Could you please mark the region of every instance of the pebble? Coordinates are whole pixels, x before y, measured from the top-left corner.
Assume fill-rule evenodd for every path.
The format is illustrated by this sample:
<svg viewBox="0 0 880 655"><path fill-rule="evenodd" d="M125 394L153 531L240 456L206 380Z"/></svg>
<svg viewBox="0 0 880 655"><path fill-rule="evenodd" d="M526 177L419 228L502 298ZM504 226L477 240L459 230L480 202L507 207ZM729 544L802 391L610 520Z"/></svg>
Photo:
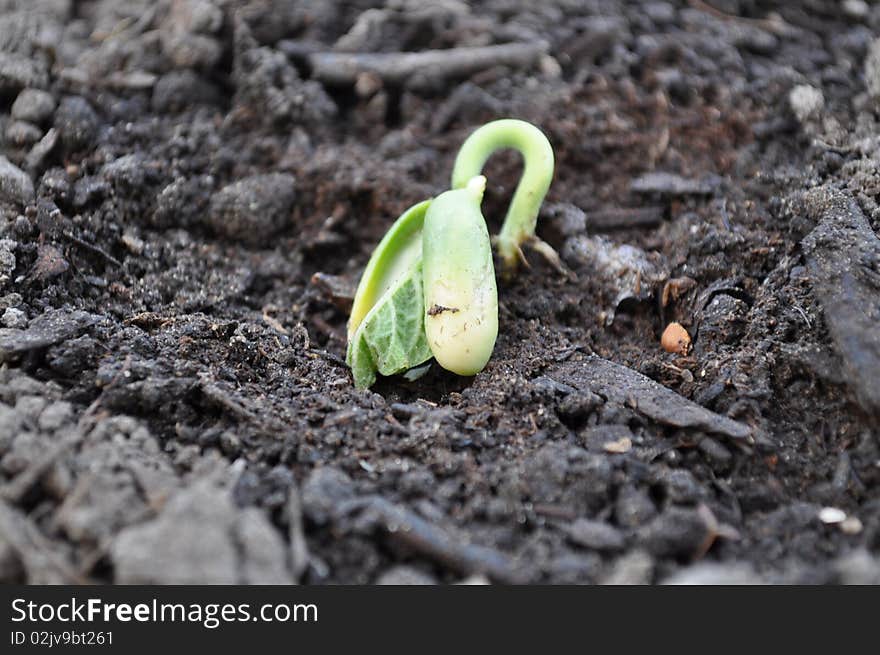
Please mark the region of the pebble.
<svg viewBox="0 0 880 655"><path fill-rule="evenodd" d="M43 135L42 129L29 122L21 120L13 120L8 123L5 130L5 136L8 143L17 147L25 147L30 146L40 140Z"/></svg>
<svg viewBox="0 0 880 655"><path fill-rule="evenodd" d="M219 94L218 89L192 70L171 71L159 78L154 87L151 103L154 113L169 113L178 112L193 106L216 104L219 100Z"/></svg>
<svg viewBox="0 0 880 655"><path fill-rule="evenodd" d="M65 170L59 167L55 167L46 171L40 180L37 193L40 198L45 198L50 199L56 203L65 203L71 198L71 186L69 177Z"/></svg>
<svg viewBox="0 0 880 655"><path fill-rule="evenodd" d="M870 95L874 98L880 98L880 38L876 38L871 44L868 50L864 65L864 73L867 89Z"/></svg>
<svg viewBox="0 0 880 655"><path fill-rule="evenodd" d="M569 237L584 233L586 231L587 219L586 214L582 209L571 203L554 203L545 207L542 211L542 221L546 220L549 225L563 237Z"/></svg>
<svg viewBox="0 0 880 655"><path fill-rule="evenodd" d="M578 518L567 529L569 539L574 543L589 549L612 551L623 549L625 543L625 536L621 531L607 523L583 518Z"/></svg>
<svg viewBox="0 0 880 655"><path fill-rule="evenodd" d="M9 161L6 157L0 155L0 203L14 204L22 207L32 202L35 194L33 182L27 174Z"/></svg>
<svg viewBox="0 0 880 655"><path fill-rule="evenodd" d="M663 25L671 23L676 19L676 9L672 4L667 2L658 1L656 2L649 2L642 6L641 11L657 25Z"/></svg>
<svg viewBox="0 0 880 655"><path fill-rule="evenodd" d="M231 501L230 494L206 482L200 482L178 493L166 504L157 518L125 529L113 541L110 551L117 581L122 584L179 584L290 583L290 578L285 565L286 549L281 539L261 510L254 508L238 510Z"/></svg>
<svg viewBox="0 0 880 655"><path fill-rule="evenodd" d="M408 566L403 565L393 567L387 570L380 575L375 582L376 585L434 585L438 583L433 577L415 568Z"/></svg>
<svg viewBox="0 0 880 655"><path fill-rule="evenodd" d="M708 529L703 519L696 510L680 508L670 508L639 530L638 537L639 542L656 557L692 557L697 554L709 536Z"/></svg>
<svg viewBox="0 0 880 655"><path fill-rule="evenodd" d="M744 563L723 564L706 562L697 564L683 569L660 582L665 585L758 585L763 584L763 580L757 575L750 564Z"/></svg>
<svg viewBox="0 0 880 655"><path fill-rule="evenodd" d="M355 492L354 485L349 476L339 469L331 466L323 466L311 472L302 487L301 500L304 513L312 522L319 524L326 523L333 515L336 507L341 503L353 497Z"/></svg>
<svg viewBox="0 0 880 655"><path fill-rule="evenodd" d="M604 403L603 399L599 396L589 391L579 391L568 395L560 401L557 412L562 420L567 423L576 425L583 422L599 407Z"/></svg>
<svg viewBox="0 0 880 655"><path fill-rule="evenodd" d="M91 145L97 136L99 124L99 118L91 106L84 98L77 96L68 96L62 100L55 114L54 126L58 130L62 145L69 151L76 151Z"/></svg>
<svg viewBox="0 0 880 655"><path fill-rule="evenodd" d="M656 509L653 503L646 493L632 486L627 486L621 490L616 501L615 512L617 523L626 527L636 527L644 524L656 515Z"/></svg>
<svg viewBox="0 0 880 655"><path fill-rule="evenodd" d="M847 516L846 512L838 508L832 507L824 507L818 512L818 517L821 522L827 524L839 524L846 520Z"/></svg>
<svg viewBox="0 0 880 655"><path fill-rule="evenodd" d="M866 18L870 12L870 8L867 2L863 0L843 0L842 5L843 12L853 18L860 19Z"/></svg>
<svg viewBox="0 0 880 655"><path fill-rule="evenodd" d="M55 98L48 92L42 90L29 88L22 91L15 100L11 108L11 116L16 119L36 124L42 124L50 118L55 110L56 106Z"/></svg>
<svg viewBox="0 0 880 655"><path fill-rule="evenodd" d="M55 431L70 421L73 416L73 406L68 401L55 401L48 405L41 413L38 422L39 427L43 430L50 431Z"/></svg>
<svg viewBox="0 0 880 655"><path fill-rule="evenodd" d="M28 87L46 87L49 82L48 74L44 65L33 58L17 54L0 51L0 94L7 95Z"/></svg>
<svg viewBox="0 0 880 655"><path fill-rule="evenodd" d="M2 239L0 242L0 284L8 280L15 269L17 262L15 255L13 251L17 243L9 239Z"/></svg>
<svg viewBox="0 0 880 655"><path fill-rule="evenodd" d="M222 55L223 49L219 42L212 37L184 32L166 33L163 42L163 50L177 69L192 68L209 70L216 64Z"/></svg>
<svg viewBox="0 0 880 655"><path fill-rule="evenodd" d="M0 320L5 328L21 329L26 328L28 320L24 311L9 306L4 312Z"/></svg>
<svg viewBox="0 0 880 655"><path fill-rule="evenodd" d="M646 585L652 582L655 563L651 555L643 550L634 550L623 555L616 560L607 576L602 580L602 584L609 585Z"/></svg>
<svg viewBox="0 0 880 655"><path fill-rule="evenodd" d="M270 246L270 238L288 224L295 197L295 178L288 174L276 173L272 174L252 176L226 186L212 198L207 218L209 224L217 234L232 240L239 240L249 245L258 246Z"/></svg>
<svg viewBox="0 0 880 655"><path fill-rule="evenodd" d="M789 103L793 113L802 124L814 121L820 118L825 105L824 96L822 91L810 85L802 84L792 88L789 94Z"/></svg>
<svg viewBox="0 0 880 655"><path fill-rule="evenodd" d="M26 159L27 168L31 170L40 168L43 164L48 156L53 151L59 140L59 133L57 129L51 127L40 141L33 146Z"/></svg>

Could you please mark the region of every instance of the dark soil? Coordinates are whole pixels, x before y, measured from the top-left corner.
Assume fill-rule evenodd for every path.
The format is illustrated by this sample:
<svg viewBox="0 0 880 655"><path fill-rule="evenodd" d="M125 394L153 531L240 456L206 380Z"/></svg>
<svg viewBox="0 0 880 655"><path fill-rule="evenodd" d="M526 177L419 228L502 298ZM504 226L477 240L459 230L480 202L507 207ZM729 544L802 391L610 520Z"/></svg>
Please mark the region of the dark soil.
<svg viewBox="0 0 880 655"><path fill-rule="evenodd" d="M0 558L2 582L211 583L533 582L880 582L880 41L880 7L856 0L635 2L605 0L344 2L261 0L0 0ZM373 246L404 208L446 189L455 152L471 129L505 115L529 120L546 132L557 153L557 172L538 228L574 275L565 277L530 253L531 268L499 283L501 330L494 357L475 379L462 379L435 367L419 380L382 379L369 392L356 392L344 362L347 301ZM521 169L517 157L500 154L489 163L484 215L496 232ZM384 52L395 67L401 52L437 51L438 63L406 72L356 69L364 54ZM669 321L680 321L694 340L687 355L664 352L659 337ZM351 52L354 75L337 80L322 63L328 52ZM523 44L457 59L456 48Z"/></svg>

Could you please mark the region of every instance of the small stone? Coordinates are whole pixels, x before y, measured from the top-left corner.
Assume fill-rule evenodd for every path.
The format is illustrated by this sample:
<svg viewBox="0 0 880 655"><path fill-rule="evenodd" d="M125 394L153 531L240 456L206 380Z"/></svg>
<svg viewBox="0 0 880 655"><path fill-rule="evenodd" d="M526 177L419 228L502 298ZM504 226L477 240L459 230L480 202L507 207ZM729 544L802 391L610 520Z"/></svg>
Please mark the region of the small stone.
<svg viewBox="0 0 880 655"><path fill-rule="evenodd" d="M639 530L638 541L650 552L657 557L693 557L702 549L710 536L708 528L703 518L695 509L670 508Z"/></svg>
<svg viewBox="0 0 880 655"><path fill-rule="evenodd" d="M842 5L843 12L852 18L863 19L869 15L870 9L868 3L863 0L843 0Z"/></svg>
<svg viewBox="0 0 880 655"><path fill-rule="evenodd" d="M301 498L304 513L310 520L317 524L326 523L333 515L338 505L354 496L354 486L352 480L342 471L334 467L326 466L315 469L308 477L302 487Z"/></svg>
<svg viewBox="0 0 880 655"><path fill-rule="evenodd" d="M632 441L630 437L624 436L617 440L604 443L603 448L604 451L612 454L624 454L628 452L632 449Z"/></svg>
<svg viewBox="0 0 880 655"><path fill-rule="evenodd" d="M205 484L180 492L169 501L156 519L125 529L119 533L111 547L111 558L114 564L117 582L123 584L233 584L239 581L236 574L237 550L230 533L235 518L235 509L228 497Z"/></svg>
<svg viewBox="0 0 880 655"><path fill-rule="evenodd" d="M864 71L867 89L868 93L875 99L880 99L880 38L877 38L871 43L865 60Z"/></svg>
<svg viewBox="0 0 880 655"><path fill-rule="evenodd" d="M224 14L222 10L214 3L207 0L195 0L189 3L190 15L189 19L188 31L192 33L201 34L213 34L218 32L222 26Z"/></svg>
<svg viewBox="0 0 880 655"><path fill-rule="evenodd" d="M51 127L39 142L34 145L28 154L26 160L26 165L29 170L34 170L42 167L46 159L51 153L59 141L59 133L57 129Z"/></svg>
<svg viewBox="0 0 880 655"><path fill-rule="evenodd" d="M39 125L42 124L50 118L55 110L56 106L56 102L52 94L42 90L36 89L25 89L18 95L11 108L11 116L17 120L26 121Z"/></svg>
<svg viewBox="0 0 880 655"><path fill-rule="evenodd" d="M611 551L623 549L625 543L625 538L622 532L616 528L604 522L581 518L574 521L567 529L568 536L573 543L590 549Z"/></svg>
<svg viewBox="0 0 880 655"><path fill-rule="evenodd" d="M194 68L208 70L212 68L221 57L223 49L219 42L214 38L207 36L178 31L177 32L163 33L163 50L177 69Z"/></svg>
<svg viewBox="0 0 880 655"><path fill-rule="evenodd" d="M178 112L193 106L216 104L219 100L219 93L216 87L212 85L201 76L192 71L188 70L172 71L164 75L157 81L153 90L152 101L152 107L155 113L169 113Z"/></svg>
<svg viewBox="0 0 880 655"><path fill-rule="evenodd" d="M557 412L562 420L569 425L577 425L582 423L599 407L601 407L604 401L600 396L589 391L578 391L567 395L560 401Z"/></svg>
<svg viewBox="0 0 880 655"><path fill-rule="evenodd" d="M580 208L570 203L554 203L544 207L541 212L541 223L557 233L561 237L565 238L581 234L586 231L587 219L586 213Z"/></svg>
<svg viewBox="0 0 880 655"><path fill-rule="evenodd" d="M14 252L15 242L8 239L0 240L0 286L9 280L15 269L17 262Z"/></svg>
<svg viewBox="0 0 880 655"><path fill-rule="evenodd" d="M18 306L22 303L22 296L18 293L13 292L0 296L0 310L5 311L6 309L11 307L14 308Z"/></svg>
<svg viewBox="0 0 880 655"><path fill-rule="evenodd" d="M55 431L72 420L73 414L73 407L69 402L63 401L57 401L48 405L40 415L38 422L39 427L43 430L50 431Z"/></svg>
<svg viewBox="0 0 880 655"><path fill-rule="evenodd" d="M789 94L789 103L792 111L802 124L818 120L821 116L825 103L822 91L810 85L803 84L793 87Z"/></svg>
<svg viewBox="0 0 880 655"><path fill-rule="evenodd" d="M647 3L641 7L642 13L656 24L661 25L672 23L676 17L676 8L670 3L662 1L656 1Z"/></svg>
<svg viewBox="0 0 880 655"><path fill-rule="evenodd" d="M69 151L77 151L90 146L97 136L99 124L99 118L91 106L84 98L77 96L68 96L62 100L55 114L54 126L58 130L63 147Z"/></svg>
<svg viewBox="0 0 880 655"><path fill-rule="evenodd" d="M657 481L662 485L668 500L674 503L695 503L704 498L706 494L705 490L690 471L683 469L667 469L658 474Z"/></svg>
<svg viewBox="0 0 880 655"><path fill-rule="evenodd" d="M143 156L139 154L128 154L111 161L104 165L101 171L101 176L116 190L119 195L126 196L135 195L143 189L147 180L147 174L148 168Z"/></svg>
<svg viewBox="0 0 880 655"><path fill-rule="evenodd" d="M686 568L665 579L661 584L668 585L722 585L727 586L750 585L759 585L764 583L749 563L737 563L725 564L708 562L694 565Z"/></svg>
<svg viewBox="0 0 880 655"><path fill-rule="evenodd" d="M37 251L37 258L32 269L32 273L36 279L43 280L48 280L63 274L68 271L70 266L61 250L52 245L45 243L39 245Z"/></svg>
<svg viewBox="0 0 880 655"><path fill-rule="evenodd" d="M654 561L650 554L642 550L634 550L619 557L614 563L609 573L601 582L605 585L645 585L651 583L654 570Z"/></svg>
<svg viewBox="0 0 880 655"><path fill-rule="evenodd" d="M136 255L140 255L143 253L145 246L145 242L134 234L126 232L121 238L121 241L126 248L132 253Z"/></svg>
<svg viewBox="0 0 880 655"><path fill-rule="evenodd" d="M433 577L414 568L409 566L402 565L393 567L380 575L375 582L376 585L392 585L396 586L405 585L434 585L438 583Z"/></svg>
<svg viewBox="0 0 880 655"><path fill-rule="evenodd" d="M67 173L63 168L58 167L47 170L39 181L37 195L41 198L50 198L56 205L60 203L65 203L70 199L71 191L70 181Z"/></svg>
<svg viewBox="0 0 880 655"><path fill-rule="evenodd" d="M23 311L9 306L4 312L0 320L4 327L18 329L22 329L26 327L28 322L27 315Z"/></svg>
<svg viewBox="0 0 880 655"><path fill-rule="evenodd" d="M818 512L818 517L821 522L828 525L839 524L845 521L848 515L841 509L833 507L824 507Z"/></svg>
<svg viewBox="0 0 880 655"><path fill-rule="evenodd" d="M33 202L35 195L34 186L30 177L23 171L10 162L6 157L0 155L0 204L6 203L23 207Z"/></svg>
<svg viewBox="0 0 880 655"><path fill-rule="evenodd" d="M0 363L10 358L31 351L44 348L62 342L75 336L97 321L97 316L81 311L69 311L58 309L50 309L43 314L30 321L27 329L19 330L6 328L0 330Z"/></svg>
<svg viewBox="0 0 880 655"><path fill-rule="evenodd" d="M241 451L241 441L237 435L232 431L226 430L221 434L219 442L221 451L229 457L234 457Z"/></svg>
<svg viewBox="0 0 880 655"><path fill-rule="evenodd" d="M602 451L607 452L611 452L606 449L607 445L612 444L612 452L615 448L620 448L625 447L628 442L631 449L633 441L636 437L632 430L628 425L622 424L603 424L584 428L578 433L579 441L588 449L594 452Z"/></svg>
<svg viewBox="0 0 880 655"><path fill-rule="evenodd" d="M85 176L78 179L74 184L73 199L73 206L81 209L94 202L100 201L110 193L110 184L105 180L98 176Z"/></svg>
<svg viewBox="0 0 880 655"><path fill-rule="evenodd" d="M841 532L848 535L856 535L861 533L863 529L863 525L860 519L854 516L849 516L839 524Z"/></svg>
<svg viewBox="0 0 880 655"><path fill-rule="evenodd" d="M617 523L625 527L636 527L644 524L656 515L656 507L646 493L632 486L627 486L621 490L616 501L615 514Z"/></svg>
<svg viewBox="0 0 880 655"><path fill-rule="evenodd" d="M31 87L46 87L49 82L48 74L45 66L37 59L17 54L0 51L0 94L7 95L17 92L24 88Z"/></svg>
<svg viewBox="0 0 880 655"><path fill-rule="evenodd" d="M41 130L37 126L25 121L19 120L13 120L8 123L5 130L6 141L12 145L18 147L26 147L38 142L43 135Z"/></svg>
<svg viewBox="0 0 880 655"><path fill-rule="evenodd" d="M28 218L23 215L18 215L14 222L12 231L14 236L20 241L26 241L34 234L34 227Z"/></svg>
<svg viewBox="0 0 880 655"><path fill-rule="evenodd" d="M239 240L249 245L269 247L272 236L288 225L295 197L295 178L288 174L276 173L272 174L252 176L226 186L212 198L210 211L207 219L210 226L220 235L232 240Z"/></svg>
<svg viewBox="0 0 880 655"><path fill-rule="evenodd" d="M42 412L48 403L44 397L35 395L25 394L19 396L16 400L15 407L16 411L20 414L35 420Z"/></svg>

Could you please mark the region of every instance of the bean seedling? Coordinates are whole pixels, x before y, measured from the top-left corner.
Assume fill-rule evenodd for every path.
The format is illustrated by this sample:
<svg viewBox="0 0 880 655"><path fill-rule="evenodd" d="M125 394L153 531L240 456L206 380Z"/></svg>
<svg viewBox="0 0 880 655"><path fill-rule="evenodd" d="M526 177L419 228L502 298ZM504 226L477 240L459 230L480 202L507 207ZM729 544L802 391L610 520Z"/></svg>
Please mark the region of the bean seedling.
<svg viewBox="0 0 880 655"><path fill-rule="evenodd" d="M498 300L491 245L496 243L505 273L512 273L523 258L522 245L532 246L559 266L556 253L534 235L538 214L552 179L554 162L552 148L542 132L525 121L507 119L490 122L474 132L465 142L456 157L452 178L452 189L409 208L396 220L372 254L358 285L348 325L348 345L346 359L358 388L369 388L378 374L391 375L413 370L434 357L441 367L461 375L475 375L484 368L493 351L498 332ZM521 152L525 169L513 196L499 235L491 240L480 207L486 184L481 170L493 153L507 147Z"/></svg>

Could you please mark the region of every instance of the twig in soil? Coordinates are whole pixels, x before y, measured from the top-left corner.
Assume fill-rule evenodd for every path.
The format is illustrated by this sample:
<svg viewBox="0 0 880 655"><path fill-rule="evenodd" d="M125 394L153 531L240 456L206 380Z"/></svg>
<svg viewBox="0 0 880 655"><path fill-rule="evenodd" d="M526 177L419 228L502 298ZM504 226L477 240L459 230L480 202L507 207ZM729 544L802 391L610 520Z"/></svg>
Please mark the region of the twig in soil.
<svg viewBox="0 0 880 655"><path fill-rule="evenodd" d="M656 226L663 222L665 210L663 206L651 206L642 208L618 208L593 211L587 214L587 226L594 231L601 231L634 228L647 228Z"/></svg>
<svg viewBox="0 0 880 655"><path fill-rule="evenodd" d="M588 390L601 396L612 402L630 407L639 413L661 424L678 428L690 428L724 436L739 443L754 444L754 434L750 427L739 422L711 411L687 399L636 371L597 356L593 355L577 359L573 358L555 369L547 373L547 377L580 390Z"/></svg>
<svg viewBox="0 0 880 655"><path fill-rule="evenodd" d="M464 575L483 573L498 582L515 584L526 582L523 570L518 570L513 559L501 552L491 548L472 544L455 537L447 531L425 520L406 508L393 504L381 497L375 496L355 500L340 508L343 513L362 512L359 522L362 530L374 525L383 529L391 539L439 562Z"/></svg>
<svg viewBox="0 0 880 655"><path fill-rule="evenodd" d="M68 232L63 232L62 236L71 242L89 251L102 257L115 266L121 268L123 264L101 247L91 244Z"/></svg>
<svg viewBox="0 0 880 655"><path fill-rule="evenodd" d="M784 22L780 16L776 15L772 18L768 18L758 19L739 16L727 13L710 5L703 0L689 0L690 6L698 10L703 11L723 21L731 21L753 26L766 31L779 35L789 33L791 30Z"/></svg>
<svg viewBox="0 0 880 655"><path fill-rule="evenodd" d="M547 51L547 43L514 43L481 47L458 48L417 52L387 53L349 53L321 52L308 54L306 58L311 69L313 78L327 85L345 86L354 84L362 74L373 74L389 85L424 85L428 83L438 83L450 78L461 78L487 68L503 65L525 68L534 65Z"/></svg>
<svg viewBox="0 0 880 655"><path fill-rule="evenodd" d="M802 242L814 294L823 312L834 347L842 359L847 382L854 392L860 405L877 420L880 415L880 387L877 383L877 373L880 369L880 337L876 317L876 309L880 304L880 242L852 195L824 187L809 191L804 197L807 211L819 224Z"/></svg>
<svg viewBox="0 0 880 655"><path fill-rule="evenodd" d="M323 358L336 365L346 369L349 367L344 360L338 356L324 350L313 348L309 348L308 352L318 357Z"/></svg>

